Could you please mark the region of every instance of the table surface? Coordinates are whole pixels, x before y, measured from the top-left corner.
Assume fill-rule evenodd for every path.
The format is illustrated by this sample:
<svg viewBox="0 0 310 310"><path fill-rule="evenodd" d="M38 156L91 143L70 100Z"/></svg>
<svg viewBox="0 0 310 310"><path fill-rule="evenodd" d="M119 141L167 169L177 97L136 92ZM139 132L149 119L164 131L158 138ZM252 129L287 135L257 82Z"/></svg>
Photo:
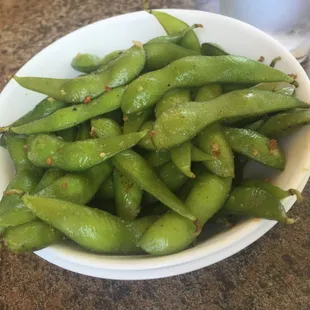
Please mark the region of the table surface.
<svg viewBox="0 0 310 310"><path fill-rule="evenodd" d="M5 250L0 251L0 310L15 309L21 310L66 309L176 309L206 309L210 310L227 309L258 309L305 310L310 308L310 194L310 182L304 190L305 200L303 204L294 207L289 215L302 219L293 226L278 225L256 242L234 256L212 266L183 275L170 278L145 281L130 281L126 282L97 279L72 273L44 261L32 253L17 255L10 254ZM5 86L6 77L13 74L35 54L58 38L82 26L107 17L141 9L141 0L114 0L113 2L101 0L56 0L52 1L42 0L0 0L0 73L0 90ZM151 2L154 8L166 7L175 8L194 8L193 1L156 0Z"/></svg>

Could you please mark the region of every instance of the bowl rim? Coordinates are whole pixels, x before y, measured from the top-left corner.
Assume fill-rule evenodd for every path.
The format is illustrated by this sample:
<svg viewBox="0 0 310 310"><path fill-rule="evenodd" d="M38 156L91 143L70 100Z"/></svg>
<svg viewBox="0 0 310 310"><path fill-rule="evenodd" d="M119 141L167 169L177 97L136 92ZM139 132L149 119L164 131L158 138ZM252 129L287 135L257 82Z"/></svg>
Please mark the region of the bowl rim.
<svg viewBox="0 0 310 310"><path fill-rule="evenodd" d="M39 256L59 266L70 270L70 264L80 266L84 271L80 273L96 276L87 271L87 267L105 270L130 271L139 270L158 269L194 263L211 255L215 254L217 258L212 263L212 264L228 257L243 249L255 241L263 235L277 223L274 221L251 219L239 225L228 231L209 239L214 241L206 246L200 245L171 255L154 257L149 255L139 256L110 256L87 252L75 252L70 248L60 245L51 246L42 250L34 252ZM158 10L172 14L180 12L193 15L198 14L202 14L206 17L215 15L223 20L238 24L252 32L255 32L264 37L270 42L282 50L287 60L294 63L299 70L298 74L299 78L307 80L308 87L310 90L310 83L306 74L296 59L277 41L262 31L252 26L235 19L225 16L208 12L195 10L177 9L160 9ZM84 30L88 27L99 23L120 20L126 18L137 18L146 11L139 11L115 16L84 26L64 36L50 44L30 59L17 73L22 72L23 68L30 62L36 59L36 57L54 45L59 44L70 35ZM295 187L301 191L305 186L310 175L310 171L306 171L300 174L298 186ZM292 196L285 203L286 209L290 209L295 200ZM231 248L242 241L242 245L237 250L225 251L225 249ZM1 96L5 95L13 81L10 81L2 91ZM218 237L228 233L230 238L224 238L226 241L219 242ZM52 257L58 260L59 264L51 260ZM248 238L251 234L256 236L253 238ZM310 169L310 158L307 165ZM209 265L205 261L203 266ZM193 270L203 267L202 266L192 269ZM62 261L68 264L59 263ZM77 269L72 271L79 272Z"/></svg>

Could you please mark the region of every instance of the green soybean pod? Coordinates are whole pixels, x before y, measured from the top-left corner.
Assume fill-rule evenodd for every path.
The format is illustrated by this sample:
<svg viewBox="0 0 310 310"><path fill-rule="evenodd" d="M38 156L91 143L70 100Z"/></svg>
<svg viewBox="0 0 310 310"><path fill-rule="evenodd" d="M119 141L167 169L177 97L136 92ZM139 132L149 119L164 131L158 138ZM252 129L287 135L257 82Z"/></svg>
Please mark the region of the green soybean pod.
<svg viewBox="0 0 310 310"><path fill-rule="evenodd" d="M4 234L3 239L5 244L10 251L16 253L21 253L29 251L33 251L41 249L52 244L58 243L62 241L63 237L62 233L53 228L48 224L45 223L40 220L36 220L26 223L16 226L7 228Z"/></svg>
<svg viewBox="0 0 310 310"><path fill-rule="evenodd" d="M276 114L267 119L264 123L258 130L260 133L270 137L276 136L280 136L288 130L301 126L305 125L310 124L310 110L293 110L295 111L290 111Z"/></svg>
<svg viewBox="0 0 310 310"><path fill-rule="evenodd" d="M271 192L260 187L252 186L239 186L234 189L230 195L223 208L226 213L231 214L242 216L262 218L273 220L288 224L291 224L295 222L295 220L287 217L285 210L279 199L272 194Z"/></svg>
<svg viewBox="0 0 310 310"><path fill-rule="evenodd" d="M69 128L56 132L56 136L61 137L64 141L68 142L72 142L76 140L77 138L78 133L79 135L79 130L76 129L78 128L72 127L70 128Z"/></svg>
<svg viewBox="0 0 310 310"><path fill-rule="evenodd" d="M207 42L208 43L203 43L201 46L201 51L202 55L207 56L216 56L229 55L223 48L216 44Z"/></svg>
<svg viewBox="0 0 310 310"><path fill-rule="evenodd" d="M168 34L169 35L174 35L180 32L181 31L188 29L188 24L187 24L181 20L167 13L152 10L150 13L156 17L156 18L163 27ZM187 33L186 34L179 44L184 47L195 51L200 54L201 52L200 43L194 31L192 30Z"/></svg>
<svg viewBox="0 0 310 310"><path fill-rule="evenodd" d="M35 77L22 77L14 76L15 81L25 88L42 93L62 101L70 103L87 103L93 99L110 90L117 87L122 86L127 84L138 76L144 67L146 56L145 50L143 48L142 44L137 43L137 44L127 50L110 65L106 70L94 73L84 75L71 79L62 79Z"/></svg>
<svg viewBox="0 0 310 310"><path fill-rule="evenodd" d="M180 103L190 101L191 97L190 96L190 90L188 89L176 89L164 95L162 99L160 99L156 105L155 110L155 114L156 118L160 116L164 111Z"/></svg>
<svg viewBox="0 0 310 310"><path fill-rule="evenodd" d="M132 150L127 150L118 154L111 159L113 163L117 169L130 179L139 185L144 190L154 196L165 205L179 214L189 219L195 223L196 219L191 212L188 211L183 204L167 187L159 178L156 174L147 163L142 156Z"/></svg>
<svg viewBox="0 0 310 310"><path fill-rule="evenodd" d="M116 209L116 214L121 218L127 220L132 220L136 218L140 210L141 206L142 195L142 191L139 185L133 182L119 172L119 171L115 170L113 174L113 181L114 189L113 191L115 199Z"/></svg>
<svg viewBox="0 0 310 310"><path fill-rule="evenodd" d="M92 119L91 122L91 134L97 136L95 137L103 138L107 138L115 136L119 136L123 133L122 132L120 127L116 121L108 118L100 118L96 119Z"/></svg>
<svg viewBox="0 0 310 310"><path fill-rule="evenodd" d="M281 200L286 198L287 197L291 196L296 195L297 201L298 203L302 202L303 198L301 193L298 190L294 189L284 190L274 185L269 182L267 182L260 180L244 180L241 185L250 186L260 187L261 188L268 191L278 199Z"/></svg>
<svg viewBox="0 0 310 310"><path fill-rule="evenodd" d="M126 222L102 210L88 207L60 200L26 195L22 198L27 207L39 218L64 234L69 238L84 248L100 253L121 254L134 254L142 252L136 245L142 234L156 219L156 217L147 217L139 219L133 222Z"/></svg>
<svg viewBox="0 0 310 310"><path fill-rule="evenodd" d="M221 84L207 84L199 88L198 92L197 92L195 97L195 101L203 101L205 102L213 99L219 96L223 93L222 86Z"/></svg>
<svg viewBox="0 0 310 310"><path fill-rule="evenodd" d="M82 141L70 142L65 142L55 137L47 135L39 135L35 137L28 147L28 159L37 166L50 168L53 167L68 171L84 171L94 166L107 160L116 154L137 144L147 133L147 131L142 131L144 132L132 133L125 135L107 138L90 139Z"/></svg>
<svg viewBox="0 0 310 310"><path fill-rule="evenodd" d="M286 74L278 70L269 67L259 62L240 56L219 56L215 57L209 56L189 56L174 61L168 65L161 69L141 75L129 84L125 91L121 101L121 107L125 115L142 111L151 107L159 101L168 91L179 88L186 88L197 87L212 83L246 83L273 82L283 81L293 84L294 80Z"/></svg>
<svg viewBox="0 0 310 310"><path fill-rule="evenodd" d="M139 241L139 246L148 253L154 255L166 255L178 252L189 246L197 237L194 227L188 219L180 217L179 215L171 211L169 211L162 216L144 233ZM229 193L231 186L231 178L222 178L205 172L204 174L203 174L193 181L194 184L185 203L188 209L192 211L197 217L201 226L219 210L223 205Z"/></svg>
<svg viewBox="0 0 310 310"><path fill-rule="evenodd" d="M188 141L180 145L171 149L170 152L172 161L179 170L186 176L190 178L195 178L194 174L191 170L191 143Z"/></svg>
<svg viewBox="0 0 310 310"><path fill-rule="evenodd" d="M223 131L228 142L233 151L243 155L253 160L261 163L267 166L278 169L284 169L285 165L285 159L284 154L278 145L277 141L273 139L271 140L265 136L249 129L231 128L226 127Z"/></svg>
<svg viewBox="0 0 310 310"><path fill-rule="evenodd" d="M46 187L50 185L58 179L64 176L66 173L65 171L54 168L51 168L46 171L38 184L35 189L35 193L40 191Z"/></svg>
<svg viewBox="0 0 310 310"><path fill-rule="evenodd" d="M100 57L96 55L87 53L78 53L73 59L71 63L71 67L76 70L80 72L86 73L90 73L99 69L103 66L105 66L110 63L122 54L123 51L119 50L115 50L103 57Z"/></svg>
<svg viewBox="0 0 310 310"><path fill-rule="evenodd" d="M89 104L80 104L67 107L60 109L54 113L45 117L23 125L10 127L11 126L0 127L0 132L9 131L20 134L29 134L36 133L53 132L69 128L74 127L92 118L109 112L118 109L120 106L121 97L125 89L123 86L112 90L101 96L95 99Z"/></svg>
<svg viewBox="0 0 310 310"><path fill-rule="evenodd" d="M220 124L216 123L207 127L200 132L197 137L198 145L201 150L207 154L212 156L212 160L208 160L203 162L204 166L210 171L215 174L224 177L234 177L234 157L231 148L226 139L224 133Z"/></svg>
<svg viewBox="0 0 310 310"><path fill-rule="evenodd" d="M210 155L204 152L200 149L193 145L191 145L191 161L196 162L200 162L213 160L213 157Z"/></svg>
<svg viewBox="0 0 310 310"><path fill-rule="evenodd" d="M164 42L159 42L155 43L148 43L143 46L146 52L146 61L144 70L149 71L157 70L164 67L174 61L181 58L198 55L198 53L189 49L177 45L172 43Z"/></svg>
<svg viewBox="0 0 310 310"><path fill-rule="evenodd" d="M259 116L274 112L287 110L295 108L309 108L309 105L291 96L287 96L274 92L250 89L236 91L225 94L207 102L188 102L180 104L167 110L156 119L153 128L155 134L152 137L154 144L158 150L171 148L184 142L190 140L205 127L217 121L239 117L246 118L252 116Z"/></svg>

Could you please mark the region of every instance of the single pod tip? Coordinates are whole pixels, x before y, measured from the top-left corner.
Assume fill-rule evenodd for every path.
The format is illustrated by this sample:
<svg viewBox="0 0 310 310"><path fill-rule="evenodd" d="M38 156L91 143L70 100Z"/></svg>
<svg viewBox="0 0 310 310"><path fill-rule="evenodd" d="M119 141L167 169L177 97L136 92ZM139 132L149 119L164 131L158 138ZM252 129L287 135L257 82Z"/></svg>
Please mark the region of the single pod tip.
<svg viewBox="0 0 310 310"><path fill-rule="evenodd" d="M4 196L17 195L21 197L26 194L24 193L26 192L16 189L12 189L5 191L3 194Z"/></svg>
<svg viewBox="0 0 310 310"><path fill-rule="evenodd" d="M292 218L286 218L285 220L285 224L290 224L288 225L292 224L296 223L295 222L299 220L299 218L294 219Z"/></svg>
<svg viewBox="0 0 310 310"><path fill-rule="evenodd" d="M203 24L194 24L194 28L204 28Z"/></svg>
<svg viewBox="0 0 310 310"><path fill-rule="evenodd" d="M201 225L198 220L197 218L193 223L194 223L195 227L195 231L194 235L196 236L200 235L202 229Z"/></svg>
<svg viewBox="0 0 310 310"><path fill-rule="evenodd" d="M290 194L292 195L296 195L296 199L298 200L296 200L298 204L302 202L303 201L303 197L300 191L299 191L295 189L289 189Z"/></svg>
<svg viewBox="0 0 310 310"><path fill-rule="evenodd" d="M133 40L132 43L136 46L140 48L142 48L143 47L143 43L139 41Z"/></svg>

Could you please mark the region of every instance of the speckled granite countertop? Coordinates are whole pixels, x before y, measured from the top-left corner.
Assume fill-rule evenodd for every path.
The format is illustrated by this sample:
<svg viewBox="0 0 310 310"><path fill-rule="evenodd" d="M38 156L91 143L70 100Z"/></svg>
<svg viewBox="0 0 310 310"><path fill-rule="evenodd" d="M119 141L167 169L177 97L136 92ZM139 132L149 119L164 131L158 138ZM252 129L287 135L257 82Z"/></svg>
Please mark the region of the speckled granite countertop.
<svg viewBox="0 0 310 310"><path fill-rule="evenodd" d="M304 192L306 198L303 204L292 209L291 215L300 217L301 221L290 227L278 225L263 237L246 249L218 264L185 275L164 279L148 281L130 281L126 282L95 279L66 271L44 261L33 254L13 255L4 250L0 254L0 310L23 310L64 309L68 310L89 309L127 309L174 309L217 310L222 309L305 310L310 308L310 182ZM112 1L102 0L39 0L0 0L0 90L5 86L5 77L15 72L35 54L58 38L80 27L101 19L122 13L140 10L140 0L116 0ZM154 7L194 8L193 2L188 0L178 1L156 0L151 2Z"/></svg>

